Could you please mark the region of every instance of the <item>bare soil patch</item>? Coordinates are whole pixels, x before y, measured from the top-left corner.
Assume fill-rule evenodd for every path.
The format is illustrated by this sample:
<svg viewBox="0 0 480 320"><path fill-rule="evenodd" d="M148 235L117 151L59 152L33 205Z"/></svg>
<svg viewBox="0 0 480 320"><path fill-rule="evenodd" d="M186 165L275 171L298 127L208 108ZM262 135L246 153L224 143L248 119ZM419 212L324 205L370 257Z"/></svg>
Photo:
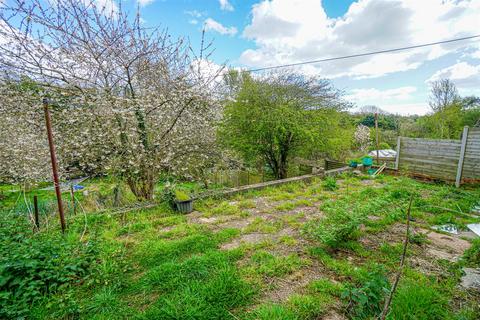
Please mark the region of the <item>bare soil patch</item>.
<svg viewBox="0 0 480 320"><path fill-rule="evenodd" d="M226 222L221 223L216 226L220 229L232 228L241 229L239 230L243 229L249 225L253 220L252 216L247 218L244 218L232 219Z"/></svg>
<svg viewBox="0 0 480 320"><path fill-rule="evenodd" d="M241 237L235 239L231 242L224 244L219 248L223 250L228 250L237 248L242 244L253 244L262 242L270 238L271 239L272 238L272 234L260 233L249 233L251 234L247 234L240 236Z"/></svg>
<svg viewBox="0 0 480 320"><path fill-rule="evenodd" d="M277 278L271 279L271 286L273 289L265 292L261 300L265 302L269 302L280 303L285 301L292 295L296 293L301 293L304 289L311 281L327 277L320 265L317 264L307 268L303 268L285 278Z"/></svg>
<svg viewBox="0 0 480 320"><path fill-rule="evenodd" d="M427 246L427 253L435 258L440 259L444 259L453 262L457 261L463 255L464 251L470 248L471 244L467 241L462 239L457 236L452 236L439 233L423 229L420 231L426 234L427 238L430 242Z"/></svg>

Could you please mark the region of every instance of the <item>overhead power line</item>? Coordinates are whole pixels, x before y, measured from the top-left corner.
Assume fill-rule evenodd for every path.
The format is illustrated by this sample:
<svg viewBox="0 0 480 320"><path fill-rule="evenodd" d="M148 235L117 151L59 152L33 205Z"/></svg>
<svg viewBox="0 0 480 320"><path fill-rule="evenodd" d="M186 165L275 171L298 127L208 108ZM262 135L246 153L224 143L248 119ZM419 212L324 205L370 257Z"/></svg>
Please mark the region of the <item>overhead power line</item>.
<svg viewBox="0 0 480 320"><path fill-rule="evenodd" d="M339 60L367 56L386 53L395 52L413 49L443 44L479 38L480 34L471 36L453 39L422 44L404 47L375 51L357 54L335 57L313 60L295 63L264 67L246 70L246 72L254 72L274 69L291 67L310 64Z"/></svg>

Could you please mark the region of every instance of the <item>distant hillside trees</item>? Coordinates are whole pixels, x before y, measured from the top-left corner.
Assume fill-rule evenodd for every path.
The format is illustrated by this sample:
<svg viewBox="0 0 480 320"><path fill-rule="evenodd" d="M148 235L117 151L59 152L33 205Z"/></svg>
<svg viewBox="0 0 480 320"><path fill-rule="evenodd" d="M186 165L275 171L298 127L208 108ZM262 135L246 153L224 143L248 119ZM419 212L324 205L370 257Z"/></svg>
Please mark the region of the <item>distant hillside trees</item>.
<svg viewBox="0 0 480 320"><path fill-rule="evenodd" d="M398 126L397 117L393 115L385 114L379 114L378 117L378 127L387 130L397 130ZM373 114L369 114L367 115L366 115L361 119L359 123L366 126L371 128L375 127L375 115Z"/></svg>

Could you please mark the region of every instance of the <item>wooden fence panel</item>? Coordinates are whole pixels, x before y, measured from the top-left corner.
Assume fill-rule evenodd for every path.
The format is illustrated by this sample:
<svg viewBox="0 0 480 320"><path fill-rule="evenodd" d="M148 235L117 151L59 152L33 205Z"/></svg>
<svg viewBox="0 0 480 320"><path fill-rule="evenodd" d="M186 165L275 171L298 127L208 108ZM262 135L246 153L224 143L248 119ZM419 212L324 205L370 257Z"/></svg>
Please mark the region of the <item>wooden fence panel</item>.
<svg viewBox="0 0 480 320"><path fill-rule="evenodd" d="M398 169L405 170L414 174L449 181L455 181L458 171L459 173L460 181L470 181L475 180L480 181L480 128L469 128L465 144L463 157L461 157L462 149L462 140L442 140L415 138L408 138L402 137L399 139L400 143L398 150Z"/></svg>

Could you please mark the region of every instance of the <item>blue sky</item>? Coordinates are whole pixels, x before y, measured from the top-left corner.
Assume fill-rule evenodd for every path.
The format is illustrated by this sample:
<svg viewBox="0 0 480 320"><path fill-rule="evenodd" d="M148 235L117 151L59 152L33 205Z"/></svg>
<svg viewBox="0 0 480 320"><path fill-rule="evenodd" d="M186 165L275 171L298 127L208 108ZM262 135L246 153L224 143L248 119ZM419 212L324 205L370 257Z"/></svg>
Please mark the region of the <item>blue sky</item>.
<svg viewBox="0 0 480 320"><path fill-rule="evenodd" d="M210 59L215 63L237 67L254 68L393 48L451 39L480 33L480 0L258 0L123 0L122 5L135 9L136 5L140 5L141 16L146 26L161 26L167 28L173 36L189 38L195 48L199 47L202 29L206 28L207 39L214 41L215 51ZM337 87L344 90L347 97L359 106L373 104L393 113L408 114L423 114L428 112L429 81L442 78L449 78L454 81L462 95L480 95L480 39L402 52L299 67L298 71L331 79ZM102 3L115 0L96 0Z"/></svg>

